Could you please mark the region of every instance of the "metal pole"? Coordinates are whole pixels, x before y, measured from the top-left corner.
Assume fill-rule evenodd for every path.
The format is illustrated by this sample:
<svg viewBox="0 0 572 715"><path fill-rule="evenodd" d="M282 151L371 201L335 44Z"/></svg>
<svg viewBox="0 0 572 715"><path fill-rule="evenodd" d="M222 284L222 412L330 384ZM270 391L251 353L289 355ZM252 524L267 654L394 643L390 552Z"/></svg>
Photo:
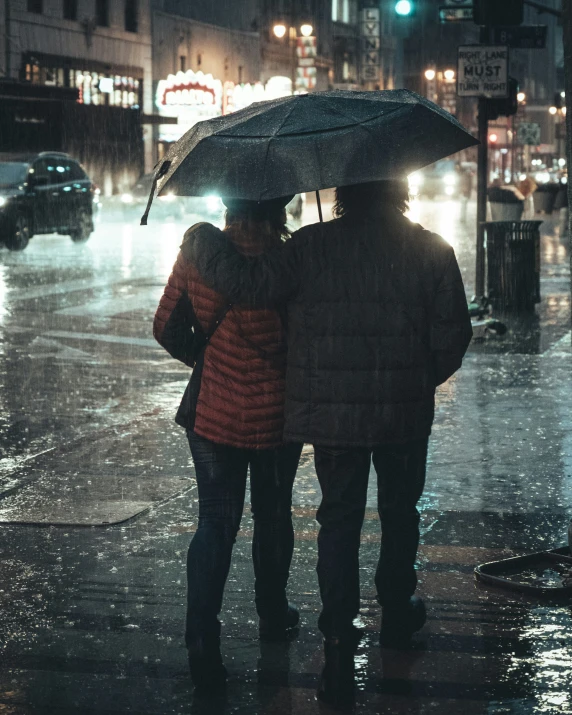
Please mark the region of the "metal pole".
<svg viewBox="0 0 572 715"><path fill-rule="evenodd" d="M565 96L567 110L566 115L566 153L568 173L568 191L569 221L568 230L569 234L571 278L571 289L572 287L572 209L572 185L570 168L572 165L572 6L570 2L565 0L562 4L563 26L564 58L566 98Z"/></svg>
<svg viewBox="0 0 572 715"><path fill-rule="evenodd" d="M5 77L9 79L11 78L11 53L12 49L11 44L11 23L10 4L10 0L5 0Z"/></svg>
<svg viewBox="0 0 572 715"><path fill-rule="evenodd" d="M475 294L478 301L485 296L485 255L484 244L487 197L488 171L488 130L487 99L480 96L478 104L478 136L480 143L478 149L477 203L477 233L475 279Z"/></svg>

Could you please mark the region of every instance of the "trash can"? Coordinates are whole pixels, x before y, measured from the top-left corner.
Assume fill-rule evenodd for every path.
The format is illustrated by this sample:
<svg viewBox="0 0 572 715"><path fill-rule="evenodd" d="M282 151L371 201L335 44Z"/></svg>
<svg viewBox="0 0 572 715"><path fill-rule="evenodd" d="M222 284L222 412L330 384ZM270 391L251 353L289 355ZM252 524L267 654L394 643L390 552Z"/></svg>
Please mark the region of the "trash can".
<svg viewBox="0 0 572 715"><path fill-rule="evenodd" d="M488 189L487 194L491 209L491 216L493 221L519 221L522 216L524 208L524 197L514 186L493 186Z"/></svg>
<svg viewBox="0 0 572 715"><path fill-rule="evenodd" d="M539 228L543 221L494 221L485 223L487 268L487 291L491 304L495 310L511 312L532 312L536 303L540 302L540 235Z"/></svg>

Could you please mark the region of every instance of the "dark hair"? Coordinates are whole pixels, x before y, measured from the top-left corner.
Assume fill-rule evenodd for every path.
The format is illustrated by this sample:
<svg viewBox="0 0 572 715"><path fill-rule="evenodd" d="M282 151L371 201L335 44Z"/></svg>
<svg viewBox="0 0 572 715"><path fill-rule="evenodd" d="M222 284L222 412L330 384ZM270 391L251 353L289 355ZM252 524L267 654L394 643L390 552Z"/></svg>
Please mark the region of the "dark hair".
<svg viewBox="0 0 572 715"><path fill-rule="evenodd" d="M409 209L409 189L407 179L394 179L377 181L338 187L335 191L335 203L333 209L333 214L337 219L348 215L357 216L364 216L381 213L389 209L393 209L403 213Z"/></svg>
<svg viewBox="0 0 572 715"><path fill-rule="evenodd" d="M233 202L232 207L227 208L225 215L225 231L231 231L236 235L249 236L256 235L263 238L268 246L282 239L290 238L290 232L286 225L287 217L285 208L274 201L264 201L260 202L248 201Z"/></svg>

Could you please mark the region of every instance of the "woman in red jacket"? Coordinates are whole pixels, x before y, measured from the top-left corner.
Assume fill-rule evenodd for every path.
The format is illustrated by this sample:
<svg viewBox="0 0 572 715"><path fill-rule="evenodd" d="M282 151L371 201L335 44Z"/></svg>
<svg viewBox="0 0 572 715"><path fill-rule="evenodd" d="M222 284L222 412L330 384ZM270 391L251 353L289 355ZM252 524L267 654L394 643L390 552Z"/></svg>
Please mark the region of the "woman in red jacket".
<svg viewBox="0 0 572 715"><path fill-rule="evenodd" d="M286 589L294 542L291 512L292 488L302 444L282 444L286 356L285 325L279 312L267 309L258 310L227 304L223 296L206 287L192 264L180 251L156 313L153 328L155 338L172 355L192 366L195 361L189 343L192 325L206 336L206 347L199 356L175 421L186 429L195 468L199 501L199 525L189 547L187 562L188 599L185 639L189 654L189 667L196 690L214 691L227 681L220 651L220 624L218 620L233 547L243 511L247 473L250 466L251 509L254 522L252 551L255 576L255 597L261 638L281 639L299 622L298 610L287 602ZM287 236L285 206L292 197L263 202L224 200L227 207L225 233L245 255L257 255L280 244ZM218 231L209 224L197 224L186 232L185 240L199 232Z"/></svg>

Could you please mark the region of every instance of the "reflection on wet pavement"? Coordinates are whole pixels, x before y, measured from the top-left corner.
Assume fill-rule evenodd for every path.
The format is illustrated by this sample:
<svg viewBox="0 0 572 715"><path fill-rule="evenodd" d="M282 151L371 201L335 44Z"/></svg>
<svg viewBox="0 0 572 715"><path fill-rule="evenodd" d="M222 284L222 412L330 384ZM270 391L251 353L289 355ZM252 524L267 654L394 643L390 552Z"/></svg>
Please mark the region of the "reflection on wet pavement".
<svg viewBox="0 0 572 715"><path fill-rule="evenodd" d="M1 553L0 614L0 714L215 714L326 713L314 696L323 657L317 623L319 597L315 573L318 488L310 449L305 449L295 489L294 508L296 543L289 595L300 608L303 622L297 638L287 645L258 643L250 548L252 522L247 509L236 545L224 606L223 651L231 676L226 697L205 702L192 699L182 639L185 591L185 553L197 520L196 491L185 437L171 420L189 372L156 347L150 333L152 315L180 243L184 225L150 225L146 228L105 221L82 247L61 236L36 237L21 255L0 250L0 492L0 524ZM439 390L426 489L421 505L420 594L426 599L430 618L409 653L378 648L379 613L372 584L380 534L373 488L369 495L361 552L363 640L356 655L357 713L515 714L572 712L572 615L569 603L548 603L474 583L474 564L564 544L572 501L572 404L568 248L555 220L548 218L542 230L542 302L532 318L511 317L508 336L473 343L462 371ZM473 205L464 225L457 202L414 202L412 216L454 244L470 296L473 283ZM107 527L110 501L120 506L128 521ZM62 522L97 526L61 526Z"/></svg>

